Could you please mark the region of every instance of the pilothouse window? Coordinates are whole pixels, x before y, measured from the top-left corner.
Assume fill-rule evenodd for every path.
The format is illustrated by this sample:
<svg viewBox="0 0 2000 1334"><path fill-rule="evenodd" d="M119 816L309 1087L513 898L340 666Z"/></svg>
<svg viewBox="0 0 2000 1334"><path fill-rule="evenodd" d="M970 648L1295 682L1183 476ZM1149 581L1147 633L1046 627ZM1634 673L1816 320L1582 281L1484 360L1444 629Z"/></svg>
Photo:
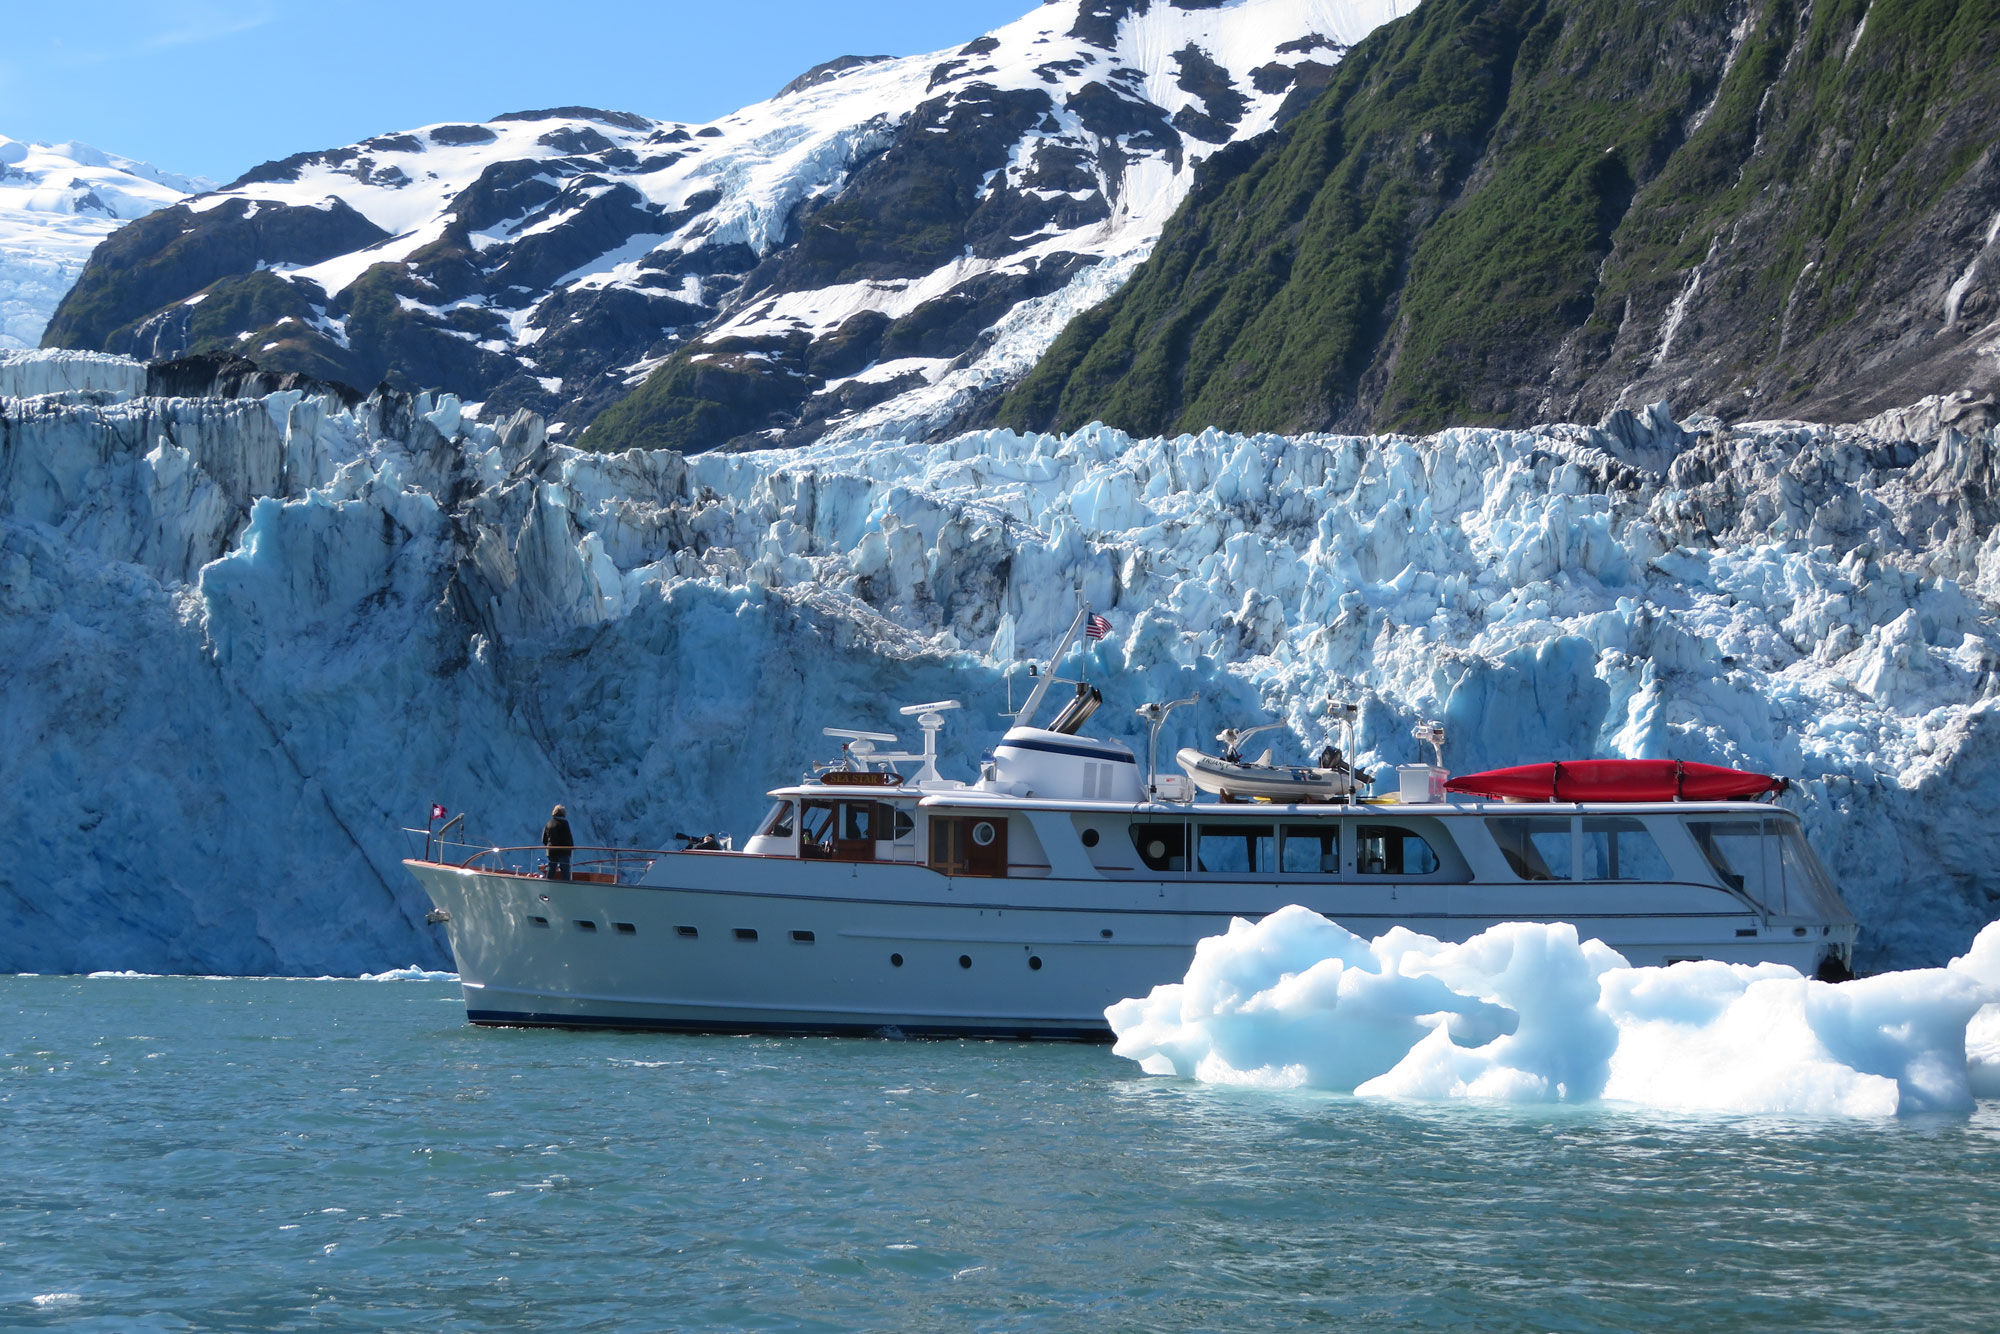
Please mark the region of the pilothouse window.
<svg viewBox="0 0 2000 1334"><path fill-rule="evenodd" d="M833 802L808 801L803 804L800 820L801 838L801 850L808 855L828 855L832 849L836 808Z"/></svg>
<svg viewBox="0 0 2000 1334"><path fill-rule="evenodd" d="M870 840L883 836L878 833L879 823L875 818L877 807L874 802L847 802L842 804L842 822L840 838L854 840Z"/></svg>
<svg viewBox="0 0 2000 1334"><path fill-rule="evenodd" d="M772 808L759 832L760 836L789 839L794 831L792 802L780 801Z"/></svg>

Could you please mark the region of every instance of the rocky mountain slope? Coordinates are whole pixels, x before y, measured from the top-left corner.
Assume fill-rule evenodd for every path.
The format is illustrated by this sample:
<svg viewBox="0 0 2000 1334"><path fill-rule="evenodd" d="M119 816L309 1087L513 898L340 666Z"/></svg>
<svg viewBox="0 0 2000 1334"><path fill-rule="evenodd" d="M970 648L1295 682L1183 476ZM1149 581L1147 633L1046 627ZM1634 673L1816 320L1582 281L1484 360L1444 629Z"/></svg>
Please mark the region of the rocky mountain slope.
<svg viewBox="0 0 2000 1334"><path fill-rule="evenodd" d="M1094 668L1108 700L1091 730L1131 740L1139 701L1203 693L1162 739L1167 751L1253 720L1285 719L1288 756L1318 752L1331 700L1358 701L1364 764L1412 761L1411 724L1440 717L1459 771L1572 754L1671 756L1746 765L1800 779L1792 796L1862 923L1866 966L1914 966L1958 955L2000 907L2000 536L1993 429L1942 400L1856 428L1619 415L1606 428L1456 429L1427 437L1130 437L1101 426L1063 437L983 432L932 445L831 444L751 453L590 452L550 443L538 417L478 424L449 396L378 394L359 400L214 376L241 396L177 397L132 362L43 353L0 358L0 722L0 864L34 871L0 880L0 971L368 972L446 957L398 857L432 801L470 812L474 837L510 844L533 836L552 801L568 799L580 842L657 846L676 830L745 829L765 789L816 756L822 726L896 727L896 705L960 697L944 738L950 771L971 774L1024 659L1049 652L1081 588L1114 625Z"/></svg>
<svg viewBox="0 0 2000 1334"><path fill-rule="evenodd" d="M1220 426L1243 430L1434 428L1447 423L1597 420L1608 408L1662 399L1732 419L1787 414L1839 422L1930 393L2000 385L2000 25L1990 0L1675 0L1635 5L1597 0L1432 0L1355 47L1317 103L1233 173L1214 173L1127 288L1076 321L996 416L1019 427L1068 429L1098 419L1141 433Z"/></svg>
<svg viewBox="0 0 2000 1334"><path fill-rule="evenodd" d="M48 344L160 358L213 351L353 385L449 389L494 417L531 407L569 437L643 383L592 431L592 444L699 447L855 432L933 432L1019 378L1070 316L1111 292L1149 248L1207 157L1264 132L1311 99L1348 45L1403 7L1397 0L1056 0L958 50L904 59L844 57L807 73L771 99L704 127L575 107L423 128L264 165L227 187L128 227L103 246L50 325Z"/></svg>
<svg viewBox="0 0 2000 1334"><path fill-rule="evenodd" d="M0 136L0 349L38 347L55 308L79 277L92 250L117 227L214 185L205 179L180 176L78 143L49 144L27 143Z"/></svg>

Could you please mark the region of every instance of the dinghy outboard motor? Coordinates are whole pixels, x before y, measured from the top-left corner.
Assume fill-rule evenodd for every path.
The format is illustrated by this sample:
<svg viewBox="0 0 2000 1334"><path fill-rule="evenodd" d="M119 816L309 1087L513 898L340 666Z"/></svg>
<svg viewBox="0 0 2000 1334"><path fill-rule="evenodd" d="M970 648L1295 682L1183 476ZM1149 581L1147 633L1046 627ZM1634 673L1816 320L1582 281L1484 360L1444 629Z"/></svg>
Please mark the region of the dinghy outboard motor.
<svg viewBox="0 0 2000 1334"><path fill-rule="evenodd" d="M1094 686L1079 682L1075 696L1049 725L1049 731L1072 736L1087 722L1102 702L1101 691Z"/></svg>

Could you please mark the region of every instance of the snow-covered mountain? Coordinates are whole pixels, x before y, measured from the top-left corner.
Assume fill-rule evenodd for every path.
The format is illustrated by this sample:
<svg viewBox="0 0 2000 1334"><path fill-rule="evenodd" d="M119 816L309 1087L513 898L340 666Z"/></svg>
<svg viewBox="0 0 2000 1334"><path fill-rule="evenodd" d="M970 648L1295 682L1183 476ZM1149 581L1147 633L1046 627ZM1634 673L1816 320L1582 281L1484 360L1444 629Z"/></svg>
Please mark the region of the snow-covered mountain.
<svg viewBox="0 0 2000 1334"><path fill-rule="evenodd" d="M1974 404L1942 399L1853 428L1617 414L1600 428L1458 429L1427 437L1129 437L1098 427L1063 437L980 432L937 444L841 444L747 454L589 453L550 443L539 418L475 423L451 396L134 398L145 369L114 359L40 353L2 359L0 411L0 656L10 667L0 706L0 968L354 972L445 960L395 833L441 801L497 844L531 840L552 800L567 799L582 842L662 844L677 830L745 829L768 787L819 754L822 725L895 727L895 705L957 696L944 743L959 773L992 741L1019 658L1048 652L1082 589L1116 628L1099 649L1103 732L1134 739L1136 703L1203 691L1162 741L1171 748L1274 713L1307 755L1325 741L1328 701L1359 700L1365 762L1409 762L1418 719L1442 718L1457 770L1575 754L1674 755L1781 772L1864 926L1863 963L1909 967L1963 953L2000 898L2000 529L1992 422Z"/></svg>
<svg viewBox="0 0 2000 1334"><path fill-rule="evenodd" d="M105 153L82 143L27 143L0 136L0 349L36 347L58 303L76 281L94 247L119 226L214 186L204 178L178 176L138 161Z"/></svg>
<svg viewBox="0 0 2000 1334"><path fill-rule="evenodd" d="M1111 292L1145 255L1211 155L1263 133L1312 96L1350 43L1409 5L1403 0L1054 0L955 51L899 59L847 57L813 69L771 99L701 127L575 107L426 127L264 165L226 187L127 229L98 256L52 324L51 343L162 358L193 350L241 352L264 365L357 384L450 389L494 417L528 406L568 437L650 375L646 394L596 438L604 448L639 442L698 449L733 441L934 430L1020 376L1073 314Z"/></svg>

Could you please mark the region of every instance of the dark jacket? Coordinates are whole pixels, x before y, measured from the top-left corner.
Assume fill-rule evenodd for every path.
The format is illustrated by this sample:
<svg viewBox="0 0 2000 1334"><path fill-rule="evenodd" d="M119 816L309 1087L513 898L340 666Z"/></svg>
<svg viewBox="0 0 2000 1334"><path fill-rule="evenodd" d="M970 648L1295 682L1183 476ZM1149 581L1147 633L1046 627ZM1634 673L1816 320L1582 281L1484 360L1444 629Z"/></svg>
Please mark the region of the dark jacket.
<svg viewBox="0 0 2000 1334"><path fill-rule="evenodd" d="M565 817L552 817L545 826L542 836L543 845L548 848L570 848L574 846L571 830Z"/></svg>

